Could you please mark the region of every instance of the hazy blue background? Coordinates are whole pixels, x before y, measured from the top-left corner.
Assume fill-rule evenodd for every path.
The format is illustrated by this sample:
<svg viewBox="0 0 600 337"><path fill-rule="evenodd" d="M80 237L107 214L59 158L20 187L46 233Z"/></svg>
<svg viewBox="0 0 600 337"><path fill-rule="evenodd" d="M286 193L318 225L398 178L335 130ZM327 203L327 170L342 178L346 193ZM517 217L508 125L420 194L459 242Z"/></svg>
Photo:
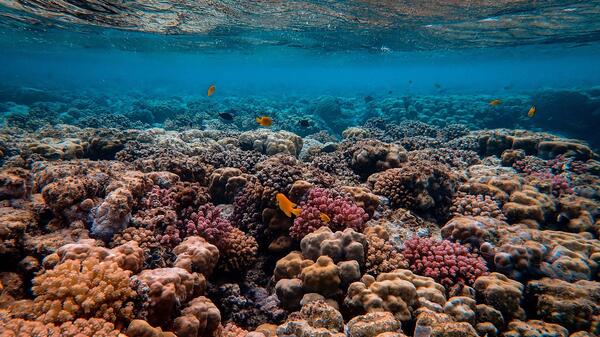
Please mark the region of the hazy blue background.
<svg viewBox="0 0 600 337"><path fill-rule="evenodd" d="M54 47L42 44L29 43L29 48L4 46L0 52L0 78L3 84L32 87L40 89L51 88L93 87L108 90L130 88L177 94L192 94L198 91L204 92L207 86L213 83L217 85L219 95L239 94L349 94L406 93L471 93L498 94L506 90L525 91L547 88L591 87L600 84L600 45L573 46L562 44L505 48L401 52L374 51L369 53L313 52L300 49L269 47L252 54L219 51L207 54L196 51L183 52L157 51L124 51L114 48Z"/></svg>

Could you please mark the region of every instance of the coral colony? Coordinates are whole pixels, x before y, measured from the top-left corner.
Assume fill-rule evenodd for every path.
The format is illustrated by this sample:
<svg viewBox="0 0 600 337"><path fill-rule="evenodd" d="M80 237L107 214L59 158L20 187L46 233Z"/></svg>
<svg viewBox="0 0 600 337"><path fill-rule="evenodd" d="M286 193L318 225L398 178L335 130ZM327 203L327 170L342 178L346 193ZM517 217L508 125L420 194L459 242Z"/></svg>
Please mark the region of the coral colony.
<svg viewBox="0 0 600 337"><path fill-rule="evenodd" d="M10 117L1 133L0 206L0 336L259 337L290 336L311 337L494 336L517 337L588 337L600 334L600 162L586 143L541 132L507 129L485 129L486 118L469 125L431 117L431 124L415 121L393 122L374 117L356 126L340 117L324 127L325 116L342 112L338 99L322 98L309 109L310 124L274 117L272 129L256 127L251 116L225 121L216 117L207 121L210 126L185 128L169 100L151 105L139 103L129 114L93 114L74 110L94 108L82 100L64 116L54 116L43 103L32 103L27 120ZM390 98L378 103L383 111L403 109ZM164 122L163 128L144 128L155 122ZM289 200L287 215L280 200ZM52 118L71 125L47 122Z"/></svg>

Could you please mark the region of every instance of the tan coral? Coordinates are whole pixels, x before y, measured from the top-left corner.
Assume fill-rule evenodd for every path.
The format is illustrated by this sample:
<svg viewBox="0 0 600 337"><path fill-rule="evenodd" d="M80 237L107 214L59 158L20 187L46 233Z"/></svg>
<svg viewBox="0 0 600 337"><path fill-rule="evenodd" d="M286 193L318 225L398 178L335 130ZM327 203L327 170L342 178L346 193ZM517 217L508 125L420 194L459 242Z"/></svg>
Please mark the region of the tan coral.
<svg viewBox="0 0 600 337"><path fill-rule="evenodd" d="M397 319L403 321L409 320L412 316L413 311L421 307L430 308L441 311L442 307L445 302L444 288L440 285L436 283L430 278L418 276L407 270L397 270L393 272L380 274L374 282L355 282L350 285L344 302L349 308L355 312L365 312L388 311L392 312Z"/></svg>
<svg viewBox="0 0 600 337"><path fill-rule="evenodd" d="M5 167L0 170L0 200L24 198L31 194L32 184L29 170L15 167Z"/></svg>
<svg viewBox="0 0 600 337"><path fill-rule="evenodd" d="M284 279L299 278L303 269L315 263L311 260L307 259L306 260L300 252L295 251L290 253L281 259L277 261L276 266L274 272L274 277L275 281L279 281L280 279Z"/></svg>
<svg viewBox="0 0 600 337"><path fill-rule="evenodd" d="M565 337L569 336L567 329L557 324L547 323L540 320L531 320L525 321L515 320L508 323L507 329L503 335L505 337L521 337L536 336L559 337Z"/></svg>
<svg viewBox="0 0 600 337"><path fill-rule="evenodd" d="M545 278L543 279L530 281L527 286L528 299L531 303L535 303L536 312L538 316L545 321L562 325L572 331L584 330L588 330L593 320L593 316L600 314L600 282L580 280L574 283L570 283L555 279Z"/></svg>
<svg viewBox="0 0 600 337"><path fill-rule="evenodd" d="M287 321L278 327L276 331L278 336L284 335L288 336L307 337L317 336L326 337L343 337L344 322L341 313L333 307L328 305L324 300L317 300L309 302L303 306L300 312L293 313L288 317Z"/></svg>
<svg viewBox="0 0 600 337"><path fill-rule="evenodd" d="M446 322L448 323L443 323L433 326L431 333L431 337L478 337L477 331L469 323L463 322Z"/></svg>
<svg viewBox="0 0 600 337"><path fill-rule="evenodd" d="M227 243L220 250L222 264L218 266L227 271L242 271L246 268L254 263L258 249L258 245L256 240L253 236L247 235L238 228L234 228L225 234L225 238L222 240Z"/></svg>
<svg viewBox="0 0 600 337"><path fill-rule="evenodd" d="M274 155L279 153L283 153L295 156L299 155L303 145L303 141L302 138L295 134L287 131L279 131L275 132L268 130L255 130L242 133L239 137L240 146L243 148L252 149L268 155Z"/></svg>
<svg viewBox="0 0 600 337"><path fill-rule="evenodd" d="M312 292L321 294L327 297L332 296L340 292L341 280L339 274L339 268L335 265L330 257L326 256L321 256L317 259L316 263L303 269L300 277L302 281L304 291L307 293L312 293Z"/></svg>
<svg viewBox="0 0 600 337"><path fill-rule="evenodd" d="M444 306L444 312L458 322L466 322L472 325L474 325L476 321L477 310L476 305L476 301L471 298L463 296L456 296L449 299Z"/></svg>
<svg viewBox="0 0 600 337"><path fill-rule="evenodd" d="M247 181L242 175L242 172L239 168L227 167L215 169L209 177L209 183L208 190L215 204L224 203L231 203L236 193L244 186Z"/></svg>
<svg viewBox="0 0 600 337"><path fill-rule="evenodd" d="M126 331L127 337L178 337L171 332L163 331L160 327L154 328L147 322L143 320L137 319L131 321Z"/></svg>
<svg viewBox="0 0 600 337"><path fill-rule="evenodd" d="M122 245L117 246L112 249L98 246L96 240L92 239L82 239L75 243L67 244L62 246L53 254L49 255L44 259L43 263L46 268L53 267L54 264L63 262L69 260L85 260L89 258L96 259L100 261L115 261L122 268L137 273L142 270L144 261L144 254L142 250L135 241L128 242Z"/></svg>
<svg viewBox="0 0 600 337"><path fill-rule="evenodd" d="M367 246L367 241L364 235L350 228L345 229L343 232L339 231L333 233L330 228L323 226L314 232L307 235L302 239L300 244L303 256L314 261L321 256L329 256L335 262L353 260L357 261L362 266L365 261L365 253Z"/></svg>
<svg viewBox="0 0 600 337"><path fill-rule="evenodd" d="M388 241L389 235L383 226L379 225L372 227L365 228L365 233L368 245L368 251L365 265L367 273L377 276L378 274L383 273L390 272L397 269L404 269L408 268L408 263L400 252Z"/></svg>
<svg viewBox="0 0 600 337"><path fill-rule="evenodd" d="M536 227L548 220L556 209L556 206L553 200L547 195L541 193L532 187L527 186L521 191L515 192L510 195L509 202L505 203L503 207L503 212L512 223L520 221L530 221L534 223Z"/></svg>
<svg viewBox="0 0 600 337"><path fill-rule="evenodd" d="M217 247L207 242L204 238L197 236L186 237L186 239L172 250L177 257L177 258L173 266L185 269L190 273L195 272L201 273L206 277L210 277L219 259L219 252Z"/></svg>
<svg viewBox="0 0 600 337"><path fill-rule="evenodd" d="M26 229L34 225L36 221L34 213L28 210L9 207L0 207L0 255L19 254L21 247L21 243L25 234Z"/></svg>
<svg viewBox="0 0 600 337"><path fill-rule="evenodd" d="M217 307L208 298L201 296L190 301L187 305L181 312L181 316L175 319L173 330L178 337L198 337L211 336L219 328L221 321L221 316Z"/></svg>
<svg viewBox="0 0 600 337"><path fill-rule="evenodd" d="M390 336L384 333L398 333L398 335L392 335L398 337L403 336L401 328L401 322L396 319L392 313L388 312L372 312L364 315L353 317L347 324L347 336L352 337L373 337Z"/></svg>
<svg viewBox="0 0 600 337"><path fill-rule="evenodd" d="M473 287L476 291L482 302L491 306L500 311L505 318L525 318L525 313L521 305L524 287L521 283L508 278L504 275L495 272L488 275L478 277L473 285Z"/></svg>
<svg viewBox="0 0 600 337"><path fill-rule="evenodd" d="M184 269L175 267L176 268L161 268L143 271L136 277L149 287L148 297L149 301L148 306L148 314L147 318L148 322L154 326L163 326L169 322L164 317L171 317L178 309L182 305L195 296L203 293L206 286L204 276L194 273L190 273Z"/></svg>

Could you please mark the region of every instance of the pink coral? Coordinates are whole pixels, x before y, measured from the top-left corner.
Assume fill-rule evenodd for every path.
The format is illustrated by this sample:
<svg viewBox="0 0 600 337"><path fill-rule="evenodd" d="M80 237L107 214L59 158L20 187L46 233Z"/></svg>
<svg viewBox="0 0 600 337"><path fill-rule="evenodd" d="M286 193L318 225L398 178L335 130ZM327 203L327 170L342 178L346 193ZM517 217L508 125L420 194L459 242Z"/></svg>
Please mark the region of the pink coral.
<svg viewBox="0 0 600 337"><path fill-rule="evenodd" d="M182 221L178 224L185 232L187 236L197 235L204 237L207 241L216 246L221 253L225 262L222 267L226 270L241 270L246 266L254 262L256 253L258 248L256 240L231 224L230 221L222 217L220 209L209 203L202 206L195 212L189 208L184 211L184 216L187 216L187 220Z"/></svg>
<svg viewBox="0 0 600 337"><path fill-rule="evenodd" d="M300 202L301 212L290 229L290 235L294 238L299 239L323 226L327 226L334 231L352 228L360 232L364 227L368 216L365 211L348 198L337 195L326 189L320 188L314 188L309 191L305 201ZM325 223L321 218L321 213L325 214L329 217L330 221Z"/></svg>
<svg viewBox="0 0 600 337"><path fill-rule="evenodd" d="M225 236L229 232L234 228L229 221L221 217L220 209L211 204L207 204L199 207L197 211L194 211L190 208L184 210L184 215L187 219L180 223L188 236L195 235L199 235L205 238L210 242L218 246L221 246Z"/></svg>
<svg viewBox="0 0 600 337"><path fill-rule="evenodd" d="M464 284L469 285L473 283L477 277L486 274L487 268L483 259L469 251L466 246L445 240L437 240L426 238L413 237L413 238L405 242L404 256L409 262L411 270L418 274L430 277L445 286L450 287L456 284Z"/></svg>
<svg viewBox="0 0 600 337"><path fill-rule="evenodd" d="M568 176L560 174L554 174L548 171L543 172L534 172L528 177L531 184L537 187L542 187L546 186L550 189L552 194L557 197L566 194L573 194L572 183L569 181Z"/></svg>

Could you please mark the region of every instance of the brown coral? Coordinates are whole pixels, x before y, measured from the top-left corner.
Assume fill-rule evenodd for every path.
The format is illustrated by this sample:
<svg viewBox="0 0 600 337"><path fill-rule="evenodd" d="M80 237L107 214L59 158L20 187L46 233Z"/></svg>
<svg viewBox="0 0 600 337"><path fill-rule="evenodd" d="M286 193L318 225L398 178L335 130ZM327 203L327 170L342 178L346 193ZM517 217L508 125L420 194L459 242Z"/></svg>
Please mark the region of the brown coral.
<svg viewBox="0 0 600 337"><path fill-rule="evenodd" d="M373 187L373 192L389 199L394 207L402 207L407 208L424 215L429 215L444 221L447 217L447 210L451 206L452 196L455 192L456 186L458 180L455 174L445 167L434 162L422 161L416 162L409 162L401 164L400 167L391 169L369 177L369 181Z"/></svg>
<svg viewBox="0 0 600 337"><path fill-rule="evenodd" d="M369 227L365 231L366 238L368 245L368 251L365 265L367 273L376 276L381 273L386 273L398 269L404 269L408 268L408 263L403 256L389 241L389 235L383 226L377 225L379 226Z"/></svg>
<svg viewBox="0 0 600 337"><path fill-rule="evenodd" d="M580 330L588 330L593 320L593 316L600 314L600 283L592 281L581 280L574 283L570 283L560 280L545 278L544 279L531 281L527 284L527 290L528 300L535 304L537 315L546 322L557 323L567 328L572 332Z"/></svg>

